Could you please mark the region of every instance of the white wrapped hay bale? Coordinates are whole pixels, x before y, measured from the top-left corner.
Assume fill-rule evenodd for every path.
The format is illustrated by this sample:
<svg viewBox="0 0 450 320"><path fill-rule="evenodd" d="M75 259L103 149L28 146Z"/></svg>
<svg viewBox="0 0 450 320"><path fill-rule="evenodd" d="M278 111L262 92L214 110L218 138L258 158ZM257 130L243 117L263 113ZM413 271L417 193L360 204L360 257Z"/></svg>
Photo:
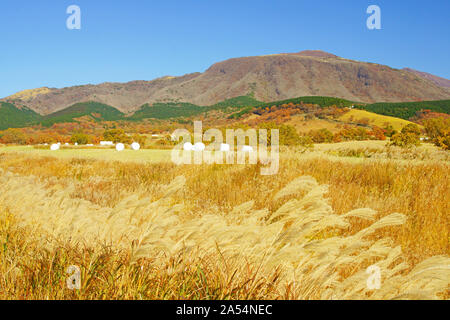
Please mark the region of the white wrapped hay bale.
<svg viewBox="0 0 450 320"><path fill-rule="evenodd" d="M183 150L188 151L192 151L194 146L193 147L192 143L188 142L183 145Z"/></svg>
<svg viewBox="0 0 450 320"><path fill-rule="evenodd" d="M195 151L204 151L205 149L205 144L202 143L202 142L198 142L194 144L193 149Z"/></svg>
<svg viewBox="0 0 450 320"><path fill-rule="evenodd" d="M119 151L119 152L124 150L125 148L124 144L123 143L119 143L117 144L116 145L116 150Z"/></svg>
<svg viewBox="0 0 450 320"><path fill-rule="evenodd" d="M254 151L252 146L243 145L241 151L244 152L249 152L249 153Z"/></svg>
<svg viewBox="0 0 450 320"><path fill-rule="evenodd" d="M58 144L52 144L50 148L52 151L56 151L60 149L60 145Z"/></svg>
<svg viewBox="0 0 450 320"><path fill-rule="evenodd" d="M227 152L231 151L230 150L230 145L228 144L221 143L220 147L220 151Z"/></svg>
<svg viewBox="0 0 450 320"><path fill-rule="evenodd" d="M136 142L134 142L131 144L131 148L136 151L140 150L140 144Z"/></svg>

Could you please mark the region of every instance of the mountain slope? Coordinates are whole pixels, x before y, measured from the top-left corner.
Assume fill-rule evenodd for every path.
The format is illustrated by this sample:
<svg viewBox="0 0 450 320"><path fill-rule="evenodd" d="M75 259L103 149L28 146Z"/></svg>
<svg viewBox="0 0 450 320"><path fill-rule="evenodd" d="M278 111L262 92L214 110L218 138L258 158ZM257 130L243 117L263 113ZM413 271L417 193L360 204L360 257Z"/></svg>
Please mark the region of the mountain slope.
<svg viewBox="0 0 450 320"><path fill-rule="evenodd" d="M405 70L409 72L411 72L427 80L429 80L441 87L448 88L450 88L450 80L440 77L424 72L423 72L408 68L404 68L403 70Z"/></svg>
<svg viewBox="0 0 450 320"><path fill-rule="evenodd" d="M98 121L104 120L109 121L119 120L123 118L124 114L115 108L108 105L103 104L95 102L87 102L83 103L79 103L65 109L56 112L46 116L42 117L38 122L44 126L50 126L56 123L71 122L75 122L77 118L79 118L87 116L91 119Z"/></svg>
<svg viewBox="0 0 450 320"><path fill-rule="evenodd" d="M429 110L440 113L450 114L450 100L439 100L435 101L408 102L390 103L383 102L359 106L359 108L372 112L379 114L396 117L407 120L415 116L417 111L424 110Z"/></svg>
<svg viewBox="0 0 450 320"><path fill-rule="evenodd" d="M33 111L25 107L19 108L12 104L0 102L0 131L5 129L10 128L22 127L30 124L40 119L42 117Z"/></svg>
<svg viewBox="0 0 450 320"><path fill-rule="evenodd" d="M301 96L329 96L370 103L380 101L390 102L450 99L450 88L444 87L424 76L405 70L398 70L382 65L344 59L322 51L304 51L299 53L281 54L230 59L213 65L203 73L194 73L178 77L165 77L150 81L136 81L125 83L108 83L70 87L61 89L49 89L19 93L2 100L24 104L41 114L48 114L68 107L79 102L94 101L114 106L124 113L131 113L147 103L162 102L183 102L206 106L213 105L223 100L240 96L249 96L264 102L288 99Z"/></svg>
<svg viewBox="0 0 450 320"><path fill-rule="evenodd" d="M230 95L239 95L252 93L256 99L264 101L282 100L300 96L309 96L313 95L339 97L354 101L368 102L385 101L407 101L444 99L450 97L450 92L432 82L411 73L380 65L353 61L340 58L322 58L290 54L232 59L215 64L204 73L187 83L181 88L171 88L171 92L176 92L179 97L186 97L199 104L204 104L210 100L226 98ZM194 96L188 96L199 87L209 89L199 92ZM162 95L158 98L170 97L168 95Z"/></svg>

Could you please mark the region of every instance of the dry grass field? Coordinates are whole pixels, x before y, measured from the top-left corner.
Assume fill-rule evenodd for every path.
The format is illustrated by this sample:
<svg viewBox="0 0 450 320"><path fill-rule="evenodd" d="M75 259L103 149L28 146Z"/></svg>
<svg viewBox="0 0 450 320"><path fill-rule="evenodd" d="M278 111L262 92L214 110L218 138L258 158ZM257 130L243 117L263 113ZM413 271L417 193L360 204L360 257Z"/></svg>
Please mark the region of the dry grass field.
<svg viewBox="0 0 450 320"><path fill-rule="evenodd" d="M449 228L450 160L447 152L428 146L407 150L387 147L383 141L316 145L313 151L286 149L281 154L279 174L272 176L260 176L260 165L177 165L165 160L167 155L144 153L148 150L117 156L112 149L89 157L42 150L0 148L0 299L430 299L448 299L450 295L450 239ZM66 287L66 270L73 264L81 269L81 290L71 290ZM379 289L368 289L366 268L375 264L381 269L381 285ZM134 161L137 154L157 160Z"/></svg>
<svg viewBox="0 0 450 320"><path fill-rule="evenodd" d="M363 119L369 120L369 124L377 126L383 128L386 126L386 123L390 124L395 130L399 131L405 126L412 122L406 120L394 117L387 116L374 113L363 110L356 109L352 109L340 117L339 120L344 121L349 121L351 118L354 121L359 121Z"/></svg>

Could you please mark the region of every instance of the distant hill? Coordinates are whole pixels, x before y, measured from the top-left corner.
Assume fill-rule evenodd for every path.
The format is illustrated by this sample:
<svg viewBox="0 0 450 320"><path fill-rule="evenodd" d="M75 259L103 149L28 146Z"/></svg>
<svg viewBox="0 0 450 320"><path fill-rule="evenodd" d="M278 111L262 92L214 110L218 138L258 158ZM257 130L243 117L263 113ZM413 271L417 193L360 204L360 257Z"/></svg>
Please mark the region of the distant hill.
<svg viewBox="0 0 450 320"><path fill-rule="evenodd" d="M304 103L321 105L319 106L324 107L328 107L334 105L338 107L349 107L357 103L344 99L331 97L317 96L304 96L306 97L301 97L266 103L261 103L261 106L279 106L283 104L294 103L294 104L302 102Z"/></svg>
<svg viewBox="0 0 450 320"><path fill-rule="evenodd" d="M217 103L210 107L211 108L218 109L216 108L236 107L254 106L264 103L262 102L257 100L252 97L248 96L240 96L232 98L231 98Z"/></svg>
<svg viewBox="0 0 450 320"><path fill-rule="evenodd" d="M329 53L317 50L309 50L300 52L249 57L235 58L213 64L204 73L193 73L178 77L164 77L149 81L134 81L126 83L104 83L97 85L86 85L70 87L60 89L44 88L23 91L4 99L2 101L25 105L44 116L85 101L93 101L104 104L114 106L123 113L129 114L141 109L145 105L151 105L155 103L188 103L201 106L212 106L222 101L236 97L250 97L256 100L266 102L284 100L304 96L322 96L335 97L363 103L432 100L450 99L450 89L447 85L449 80L418 72L395 69L384 65L345 59Z"/></svg>
<svg viewBox="0 0 450 320"><path fill-rule="evenodd" d="M88 116L95 121L112 121L119 120L123 118L124 114L115 108L111 106L95 102L86 102L82 103L79 103L41 118L37 122L44 126L50 126L56 123L75 122L77 118Z"/></svg>
<svg viewBox="0 0 450 320"><path fill-rule="evenodd" d="M160 119L164 120L174 118L194 116L195 115L207 111L207 107L198 106L190 103L155 103L151 105L147 104L144 105L132 115L126 119L133 121L137 121L142 120L146 118L151 118Z"/></svg>
<svg viewBox="0 0 450 320"><path fill-rule="evenodd" d="M62 123L82 121L114 121L118 120L131 121L140 121L149 118L163 120L188 118L214 111L222 111L217 116L236 120L250 113L256 108L278 107L284 104L313 104L322 107L336 106L341 108L351 106L377 114L407 120L415 116L417 111L429 109L434 112L450 114L450 100L444 100L413 102L363 104L339 98L320 96L308 96L268 102L259 101L250 96L240 96L225 100L210 106L203 106L185 102L175 102L144 104L136 112L127 115L112 106L96 102L88 102L78 103L67 108L45 116L40 115L24 106L16 106L10 103L0 102L0 130L12 127L24 127L32 125L40 125L49 127L56 123ZM384 118L378 117L378 126Z"/></svg>
<svg viewBox="0 0 450 320"><path fill-rule="evenodd" d="M0 131L8 128L12 128L23 127L29 125L38 120L41 119L41 116L32 110L31 110L26 107L21 107L19 108L12 104L3 102L0 102Z"/></svg>
<svg viewBox="0 0 450 320"><path fill-rule="evenodd" d="M229 99L228 99L211 106L201 106L190 103L174 102L146 104L144 105L132 115L125 119L136 121L147 118L166 119L195 116L202 113L214 110L232 110L234 111L243 107L260 105L264 103L248 96L241 96Z"/></svg>

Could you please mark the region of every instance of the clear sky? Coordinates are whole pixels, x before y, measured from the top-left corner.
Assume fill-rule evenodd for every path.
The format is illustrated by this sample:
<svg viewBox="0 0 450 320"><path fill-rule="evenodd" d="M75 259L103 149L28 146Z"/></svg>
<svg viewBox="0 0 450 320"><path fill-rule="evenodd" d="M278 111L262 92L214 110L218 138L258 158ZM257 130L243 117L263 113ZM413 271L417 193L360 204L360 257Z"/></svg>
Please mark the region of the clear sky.
<svg viewBox="0 0 450 320"><path fill-rule="evenodd" d="M180 75L193 72L203 72L213 63L234 57L293 52L309 49L320 49L346 58L385 64L395 68L410 67L450 79L450 0L418 0L346 0L342 1L308 0L187 0L181 1L163 0L0 0L0 98L21 90L45 86L60 87L92 83L149 80L166 75ZM366 27L367 7L373 4L381 8L381 30L370 30ZM67 30L67 7L74 4L81 8L81 30Z"/></svg>

